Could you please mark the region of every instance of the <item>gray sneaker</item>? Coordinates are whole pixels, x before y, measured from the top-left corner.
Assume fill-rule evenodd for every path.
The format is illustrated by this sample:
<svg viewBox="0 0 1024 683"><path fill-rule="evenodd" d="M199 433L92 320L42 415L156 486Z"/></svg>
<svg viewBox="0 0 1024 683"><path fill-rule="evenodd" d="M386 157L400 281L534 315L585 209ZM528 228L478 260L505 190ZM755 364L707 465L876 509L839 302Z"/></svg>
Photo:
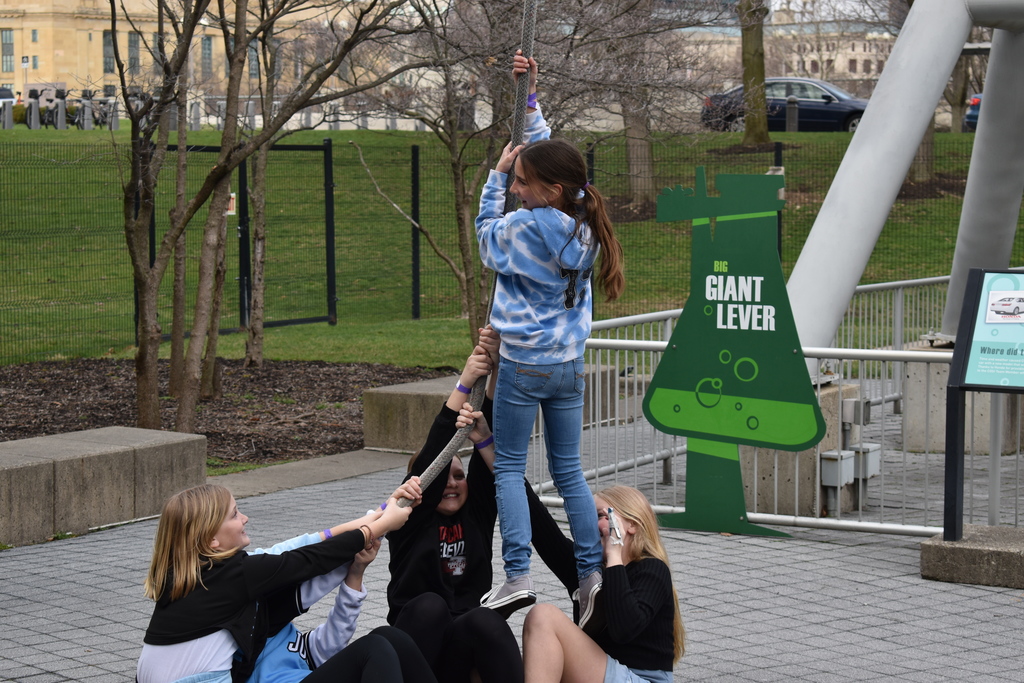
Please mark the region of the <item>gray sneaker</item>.
<svg viewBox="0 0 1024 683"><path fill-rule="evenodd" d="M596 571L581 581L579 588L574 597L579 603L579 620L578 624L585 633L592 635L600 631L605 625L605 617L602 597L600 592L602 588L602 571Z"/></svg>
<svg viewBox="0 0 1024 683"><path fill-rule="evenodd" d="M506 619L517 610L536 603L536 594L533 589L532 579L528 573L506 581L492 589L481 598L480 603L483 607L492 609Z"/></svg>

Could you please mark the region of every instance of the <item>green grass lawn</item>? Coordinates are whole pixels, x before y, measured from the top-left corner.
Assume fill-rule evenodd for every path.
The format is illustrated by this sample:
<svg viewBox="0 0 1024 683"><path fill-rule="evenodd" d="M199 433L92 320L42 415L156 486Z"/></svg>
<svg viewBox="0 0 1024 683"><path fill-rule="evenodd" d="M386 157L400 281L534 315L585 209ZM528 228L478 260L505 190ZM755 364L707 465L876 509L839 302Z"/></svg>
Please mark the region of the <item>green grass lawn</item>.
<svg viewBox="0 0 1024 683"><path fill-rule="evenodd" d="M133 339L131 272L122 232L121 173L128 133L125 121L121 131L28 131L23 125L0 133L0 163L6 178L0 186L0 279L6 294L0 305L0 363L75 356L129 355ZM421 221L451 254L457 254L450 162L431 134L390 131L306 131L286 137L284 145L317 145L329 137L333 150L338 325L315 324L267 329L267 358L316 358L432 366L459 366L468 348L468 325L461 319L455 281L443 261L421 244L421 321L412 320L410 223L377 194L350 140L359 144L376 179L391 199L409 210L410 146L421 146ZM325 258L323 154L305 151L271 153L268 194L267 321L324 317L327 311ZM958 190L966 174L973 135L939 134L935 137L936 188L896 202L861 281L866 283L948 274L962 205ZM655 223L650 206L639 208L636 219L621 219L615 224L626 258L627 287L623 298L610 304L598 299L594 315L603 318L681 307L689 290L690 228L686 223ZM838 133L773 134L783 146L788 202L783 214L782 265L787 274L794 265L851 135ZM738 150L738 133L658 141L653 147L658 186L692 185L696 166L705 166L711 188L718 173L763 173L774 163L772 150ZM612 200L628 196L629 174L622 143L604 143L595 153L595 187ZM237 219L230 218L222 328L238 327L239 312ZM162 236L173 197L172 164L163 173L157 204L157 234ZM188 278L194 283L204 212L188 230ZM202 180L212 155L193 151L187 181L192 192ZM220 352L239 358L244 352L243 335L225 335ZM218 145L219 131L190 132L190 145ZM164 281L160 313L168 332L170 315L170 277ZM1017 238L1011 257L1013 265L1024 261L1024 238Z"/></svg>

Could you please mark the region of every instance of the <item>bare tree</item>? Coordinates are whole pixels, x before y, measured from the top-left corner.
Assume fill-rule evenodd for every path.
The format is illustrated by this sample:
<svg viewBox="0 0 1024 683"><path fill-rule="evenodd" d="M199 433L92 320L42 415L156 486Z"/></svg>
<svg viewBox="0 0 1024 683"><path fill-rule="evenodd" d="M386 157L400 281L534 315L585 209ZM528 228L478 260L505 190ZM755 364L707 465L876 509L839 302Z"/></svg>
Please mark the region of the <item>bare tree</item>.
<svg viewBox="0 0 1024 683"><path fill-rule="evenodd" d="M161 73L137 99L137 87L117 48L122 23L134 29L137 20L114 0L109 0L116 68L120 81L120 98L126 106L131 125L131 149L124 178L123 207L125 230L139 301L136 366L139 427L160 428L157 376L157 359L162 330L157 315L158 291L168 264L184 230L202 208L209 207L204 226L190 340L184 355L175 429L187 432L194 431L195 408L198 402L204 355L212 362L219 314L219 296L223 283L222 259L231 175L239 163L274 138L293 114L306 105L343 97L347 93L320 93L322 87L358 45L391 39L396 32L407 32L406 0L373 0L341 3L304 0L237 0L231 7L221 0L214 6L207 0L194 3L177 0L157 0L160 34L149 48ZM164 166L170 132L167 112L180 94L200 22L217 27L226 53L225 112L220 153L192 196L184 195L170 215L170 226L159 241L152 264L149 257L148 228L159 178ZM335 43L308 75L283 92L276 111L264 111L263 127L248 131L239 124L239 100L249 48L287 24L316 20L329 27ZM390 76L408 67L402 64L360 86L367 89L387 81Z"/></svg>
<svg viewBox="0 0 1024 683"><path fill-rule="evenodd" d="M721 3L695 2L683 9L661 0L557 0L538 8L534 50L541 66L541 107L553 131L579 139L594 138L595 124L607 126L609 120L621 123L613 135L626 136L634 202L650 201L656 192L650 145L653 131L680 131L693 120L687 114L706 87L705 46L695 38L686 39L680 29L711 23L724 15ZM489 288L487 275L481 270L476 243L474 221L480 187L507 139L512 96L509 63L519 39L523 8L519 2L499 0L490 3L442 2L420 5L425 32L393 49L404 59L434 61L436 70L407 75L400 87L393 82L368 94L370 104L379 110L415 120L434 133L447 150L452 176L459 253L447 253L427 228L419 227L437 256L447 264L458 282L463 309L472 336L483 322Z"/></svg>

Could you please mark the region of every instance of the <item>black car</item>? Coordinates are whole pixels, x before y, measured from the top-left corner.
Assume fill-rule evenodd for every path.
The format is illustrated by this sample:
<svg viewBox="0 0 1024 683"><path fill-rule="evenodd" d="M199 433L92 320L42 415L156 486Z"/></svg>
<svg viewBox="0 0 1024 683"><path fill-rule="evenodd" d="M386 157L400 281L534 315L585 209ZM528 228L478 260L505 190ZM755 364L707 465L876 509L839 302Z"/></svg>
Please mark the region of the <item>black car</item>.
<svg viewBox="0 0 1024 683"><path fill-rule="evenodd" d="M798 97L798 130L803 131L855 131L869 101L854 96L836 85L816 79L794 78L768 78L765 82L769 130L784 131L786 126L786 112L787 98L792 95ZM744 115L743 86L725 92L706 97L701 114L701 122L710 129L723 131L742 129Z"/></svg>
<svg viewBox="0 0 1024 683"><path fill-rule="evenodd" d="M12 106L16 103L16 98L14 94L10 88L4 87L0 87L0 104L4 104L9 102Z"/></svg>

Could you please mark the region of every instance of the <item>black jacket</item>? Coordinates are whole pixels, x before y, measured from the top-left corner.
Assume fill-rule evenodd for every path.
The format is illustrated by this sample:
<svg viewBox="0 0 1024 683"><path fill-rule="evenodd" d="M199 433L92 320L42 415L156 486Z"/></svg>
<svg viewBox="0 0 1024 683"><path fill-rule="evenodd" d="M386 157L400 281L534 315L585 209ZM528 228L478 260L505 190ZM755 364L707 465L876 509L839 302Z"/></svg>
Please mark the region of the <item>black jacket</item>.
<svg viewBox="0 0 1024 683"><path fill-rule="evenodd" d="M144 638L145 643L156 645L173 645L209 635L221 629L229 630L240 650L241 658L236 660L232 668L233 681L247 680L269 634L274 633L301 611L301 605L295 605L296 595L295 586L311 578L324 574L351 560L363 549L365 541L361 530L357 529L336 536L325 541L275 555L238 553L202 571L202 584L180 599L170 601L168 588L157 602Z"/></svg>

